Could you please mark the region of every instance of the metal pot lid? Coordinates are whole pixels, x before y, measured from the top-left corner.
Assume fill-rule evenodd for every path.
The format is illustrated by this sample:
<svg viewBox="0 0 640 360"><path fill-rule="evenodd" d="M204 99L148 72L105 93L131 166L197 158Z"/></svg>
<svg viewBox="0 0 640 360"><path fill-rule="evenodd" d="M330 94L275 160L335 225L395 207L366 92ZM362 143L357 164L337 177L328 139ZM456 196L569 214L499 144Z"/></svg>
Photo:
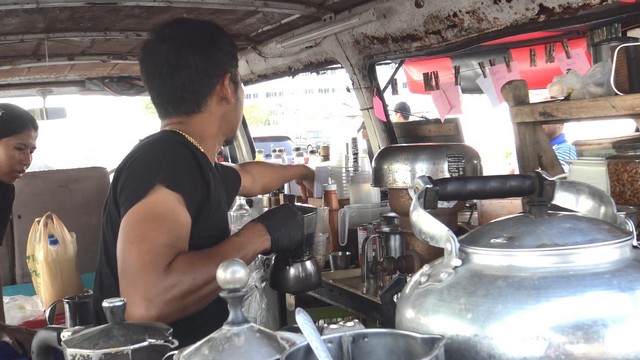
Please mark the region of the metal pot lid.
<svg viewBox="0 0 640 360"><path fill-rule="evenodd" d="M632 240L633 235L631 232L605 221L573 213L562 213L550 212L547 217L536 218L526 213L516 215L496 220L473 230L463 236L459 240L461 249L470 251L477 250L490 251L495 250L508 252L574 249L621 242Z"/></svg>
<svg viewBox="0 0 640 360"><path fill-rule="evenodd" d="M89 353L138 348L153 344L161 343L172 344L172 328L162 323L144 323L126 322L118 324L106 324L85 330L62 341L63 344L66 349L85 351Z"/></svg>
<svg viewBox="0 0 640 360"><path fill-rule="evenodd" d="M274 359L279 359L285 351L297 344L293 337L288 337L280 333L277 333L252 323L248 323L240 326L231 326L225 325L217 331L190 347L181 350L175 355L174 360L199 360L232 359L240 360L263 359L267 360Z"/></svg>
<svg viewBox="0 0 640 360"><path fill-rule="evenodd" d="M124 322L124 315L126 308L126 300L123 298L111 298L103 300L102 306L109 323L107 324L84 330L79 333L72 335L62 341L63 345L66 349L84 351L88 353L101 352L119 349L119 350L137 348L156 343L165 343L171 346L175 346L175 342L172 338L172 328L162 323L155 323L151 322L147 323Z"/></svg>
<svg viewBox="0 0 640 360"><path fill-rule="evenodd" d="M219 294L228 302L229 316L224 326L195 344L179 351L174 355L174 360L200 360L233 359L241 360L248 359L279 359L281 354L296 343L293 339L260 326L249 322L242 312L243 301L247 294L246 288L250 275L248 266L241 259L230 259L225 261L217 268L216 277L218 283L223 290Z"/></svg>

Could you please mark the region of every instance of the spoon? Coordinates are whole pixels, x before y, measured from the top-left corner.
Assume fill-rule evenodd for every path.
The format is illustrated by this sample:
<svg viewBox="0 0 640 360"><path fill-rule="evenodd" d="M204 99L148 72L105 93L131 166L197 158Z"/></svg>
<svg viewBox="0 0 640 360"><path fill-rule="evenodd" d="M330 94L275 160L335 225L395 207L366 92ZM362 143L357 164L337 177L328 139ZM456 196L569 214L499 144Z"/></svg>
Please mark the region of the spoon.
<svg viewBox="0 0 640 360"><path fill-rule="evenodd" d="M311 348L318 359L319 360L333 360L331 355L328 350L309 314L303 308L296 308L295 315L296 322L307 340Z"/></svg>

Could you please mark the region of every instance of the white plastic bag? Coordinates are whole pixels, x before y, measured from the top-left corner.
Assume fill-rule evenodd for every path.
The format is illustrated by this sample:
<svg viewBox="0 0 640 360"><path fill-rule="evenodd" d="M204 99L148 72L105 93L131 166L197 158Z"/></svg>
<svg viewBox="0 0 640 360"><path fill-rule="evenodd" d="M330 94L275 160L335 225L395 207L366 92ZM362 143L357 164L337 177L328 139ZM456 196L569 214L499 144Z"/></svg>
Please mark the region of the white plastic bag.
<svg viewBox="0 0 640 360"><path fill-rule="evenodd" d="M610 83L610 78L612 67L610 60L606 60L595 64L584 76L580 76L576 71L570 70L567 74L554 77L553 82L546 87L549 93L552 98L563 98L568 96L572 99L579 99L590 98L615 95Z"/></svg>

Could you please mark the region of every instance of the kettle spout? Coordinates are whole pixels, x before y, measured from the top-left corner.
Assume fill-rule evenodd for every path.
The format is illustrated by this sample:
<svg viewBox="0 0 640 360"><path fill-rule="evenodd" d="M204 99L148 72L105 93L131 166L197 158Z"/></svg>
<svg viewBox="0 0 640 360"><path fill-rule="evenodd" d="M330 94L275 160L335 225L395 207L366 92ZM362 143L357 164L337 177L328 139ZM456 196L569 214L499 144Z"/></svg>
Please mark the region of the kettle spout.
<svg viewBox="0 0 640 360"><path fill-rule="evenodd" d="M35 360L48 360L56 358L54 354L63 354L63 349L61 343L61 336L62 332L66 328L59 326L48 326L37 331L33 339L31 351L32 359Z"/></svg>

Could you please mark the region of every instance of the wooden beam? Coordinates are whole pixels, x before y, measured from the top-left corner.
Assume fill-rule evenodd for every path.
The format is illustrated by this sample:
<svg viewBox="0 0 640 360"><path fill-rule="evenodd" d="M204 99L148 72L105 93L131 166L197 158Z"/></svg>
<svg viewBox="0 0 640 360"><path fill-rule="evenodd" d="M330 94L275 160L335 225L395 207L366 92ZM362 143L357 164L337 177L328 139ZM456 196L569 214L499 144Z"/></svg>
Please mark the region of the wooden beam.
<svg viewBox="0 0 640 360"><path fill-rule="evenodd" d="M563 174L564 171L539 123L522 121L513 123L519 172L523 174L529 173L539 168L545 171L552 176ZM503 96L510 107L512 122L515 118L512 109L517 107L526 108L529 103L529 97L527 83L523 80L517 80L509 82L503 86L502 91Z"/></svg>

